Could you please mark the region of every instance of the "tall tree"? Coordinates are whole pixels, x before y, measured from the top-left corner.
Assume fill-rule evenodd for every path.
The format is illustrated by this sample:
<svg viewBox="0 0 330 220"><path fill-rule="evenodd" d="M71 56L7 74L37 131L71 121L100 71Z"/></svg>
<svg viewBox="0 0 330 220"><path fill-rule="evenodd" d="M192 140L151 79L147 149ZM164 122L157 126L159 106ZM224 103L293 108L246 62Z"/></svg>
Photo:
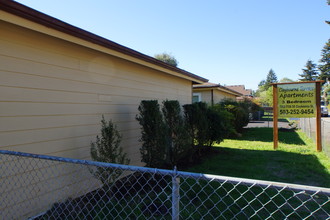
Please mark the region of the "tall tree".
<svg viewBox="0 0 330 220"><path fill-rule="evenodd" d="M269 74L268 72L265 84L265 88L266 86L265 90L266 90L270 87L272 83L277 83L278 81L277 77L274 71L272 70L274 69L270 69Z"/></svg>
<svg viewBox="0 0 330 220"><path fill-rule="evenodd" d="M319 73L318 75L317 65L310 60L309 60L306 62L305 69L302 69L303 73L298 75L301 77L300 81L315 81L318 77Z"/></svg>
<svg viewBox="0 0 330 220"><path fill-rule="evenodd" d="M164 52L165 53L157 54L154 56L155 58L164 62L168 64L176 67L178 66L178 62L175 58L175 57L169 54Z"/></svg>
<svg viewBox="0 0 330 220"><path fill-rule="evenodd" d="M330 38L323 48L321 52L321 58L319 61L321 64L319 66L320 73L318 79L321 80L325 80L325 81L330 78Z"/></svg>

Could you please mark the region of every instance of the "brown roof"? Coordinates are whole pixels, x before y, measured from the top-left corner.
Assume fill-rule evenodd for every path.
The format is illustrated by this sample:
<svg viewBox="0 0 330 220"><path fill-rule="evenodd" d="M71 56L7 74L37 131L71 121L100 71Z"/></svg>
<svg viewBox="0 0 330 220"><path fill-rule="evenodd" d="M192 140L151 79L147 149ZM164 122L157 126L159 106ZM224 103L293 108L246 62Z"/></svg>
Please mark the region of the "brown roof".
<svg viewBox="0 0 330 220"><path fill-rule="evenodd" d="M232 93L238 96L242 96L243 94L234 90L227 88L224 86L219 85L221 84L209 83L211 82L207 82L205 83L193 85L194 90L196 87L196 89L201 88L216 88L223 91L227 92Z"/></svg>
<svg viewBox="0 0 330 220"><path fill-rule="evenodd" d="M231 85L229 86L224 86L227 88L238 92L246 96L252 96L252 90L250 89L245 89L245 86L243 85Z"/></svg>
<svg viewBox="0 0 330 220"><path fill-rule="evenodd" d="M34 22L56 30L93 43L110 49L133 57L176 72L194 79L197 81L207 82L208 80L204 78L168 64L154 58L141 53L99 36L64 22L60 20L50 16L28 7L24 5L13 1L5 0L0 0L0 9L7 12Z"/></svg>

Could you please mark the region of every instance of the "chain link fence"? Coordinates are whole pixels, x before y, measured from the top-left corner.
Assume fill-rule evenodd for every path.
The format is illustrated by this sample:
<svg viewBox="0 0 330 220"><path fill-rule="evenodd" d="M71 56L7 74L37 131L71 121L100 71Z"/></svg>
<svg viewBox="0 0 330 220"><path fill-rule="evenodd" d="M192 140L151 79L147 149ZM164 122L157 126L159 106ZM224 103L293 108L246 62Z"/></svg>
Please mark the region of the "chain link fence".
<svg viewBox="0 0 330 220"><path fill-rule="evenodd" d="M0 219L145 219L302 219L330 219L330 189L306 186L228 177L184 172L173 170L164 170L80 160L30 154L7 151L0 151Z"/></svg>
<svg viewBox="0 0 330 220"><path fill-rule="evenodd" d="M322 147L322 151L326 153L330 159L330 120L327 119L329 118L322 118L321 121L321 129ZM314 118L300 118L299 122L299 126L306 135L315 141L316 141L316 119Z"/></svg>

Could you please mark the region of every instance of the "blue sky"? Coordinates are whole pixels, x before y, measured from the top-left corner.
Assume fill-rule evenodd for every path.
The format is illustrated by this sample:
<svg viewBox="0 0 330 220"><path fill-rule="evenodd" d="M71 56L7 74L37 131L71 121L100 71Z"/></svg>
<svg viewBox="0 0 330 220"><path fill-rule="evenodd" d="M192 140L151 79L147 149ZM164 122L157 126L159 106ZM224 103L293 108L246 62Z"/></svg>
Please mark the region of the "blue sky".
<svg viewBox="0 0 330 220"><path fill-rule="evenodd" d="M279 79L286 77L297 80L308 59L318 63L322 48L330 37L330 26L323 21L330 20L330 6L326 5L326 0L207 0L168 0L164 1L156 0L26 0L17 0L21 3L73 25L150 56L164 52L171 53L179 62L178 67L206 78L211 82L218 83L222 85L238 85L243 84L246 88L256 90L259 82L264 79L272 67Z"/></svg>

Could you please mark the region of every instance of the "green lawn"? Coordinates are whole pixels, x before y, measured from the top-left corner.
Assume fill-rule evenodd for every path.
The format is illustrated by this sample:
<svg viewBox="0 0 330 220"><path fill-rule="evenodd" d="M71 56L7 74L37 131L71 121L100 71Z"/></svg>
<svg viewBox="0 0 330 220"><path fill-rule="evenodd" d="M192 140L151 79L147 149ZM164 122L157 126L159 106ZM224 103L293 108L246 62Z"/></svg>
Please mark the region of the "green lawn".
<svg viewBox="0 0 330 220"><path fill-rule="evenodd" d="M227 139L214 148L214 154L206 159L201 164L189 169L188 171L236 177L274 181L316 186L326 187L330 188L330 159L323 152L316 152L316 146L302 131L290 132L279 132L279 146L278 150L273 150L272 128L248 128L243 132L242 137L235 139Z"/></svg>

